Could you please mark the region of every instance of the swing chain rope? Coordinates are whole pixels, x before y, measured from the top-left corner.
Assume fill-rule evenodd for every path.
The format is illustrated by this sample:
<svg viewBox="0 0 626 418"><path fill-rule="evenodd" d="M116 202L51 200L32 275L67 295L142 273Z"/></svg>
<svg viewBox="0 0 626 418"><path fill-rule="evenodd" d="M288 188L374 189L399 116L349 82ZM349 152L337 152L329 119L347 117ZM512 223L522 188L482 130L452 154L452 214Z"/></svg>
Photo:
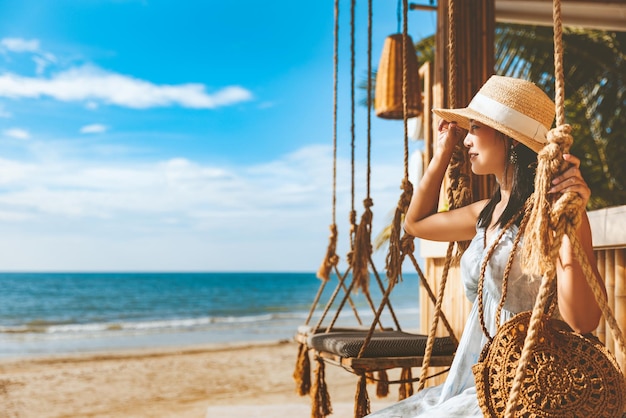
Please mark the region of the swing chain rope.
<svg viewBox="0 0 626 418"><path fill-rule="evenodd" d="M547 194L551 179L561 171L565 163L561 156L568 151L573 140L570 135L571 127L564 124L564 90L561 6L560 0L554 0L553 4L556 92L555 100L557 120L557 127L548 133L548 144L538 155L539 161L535 183L534 203L529 222L533 227L523 254L524 268L531 272L539 272L543 274L541 287L531 315L528 331L517 367L505 411L505 418L514 417L527 367L533 354L533 350L539 338L539 330L544 310L550 296L556 270L555 261L558 257L563 236L567 234L573 246L574 253L582 267L584 275L604 316L608 323L621 351L626 355L626 347L623 336L607 302L606 298L583 250L576 232L581 221L582 199L577 193L564 193L555 203L549 200Z"/></svg>
<svg viewBox="0 0 626 418"><path fill-rule="evenodd" d="M338 270L339 257L336 252L338 233L336 221L337 171L337 158L338 94L339 50L339 15L340 11L339 0L335 0L334 5L334 42L333 65L333 149L332 222L330 229L331 232L326 254L318 271L317 275L322 281L309 312L305 325L309 324L326 285L330 278L330 274L334 270L338 278L339 282L330 301L326 306L322 314L320 319L314 329L314 333L320 328L340 288L349 294L349 291L345 284L345 278L348 274L341 275ZM354 304L350 298L348 301L359 324L361 324L361 320ZM354 210L350 213L354 214Z"/></svg>
<svg viewBox="0 0 626 418"><path fill-rule="evenodd" d="M386 259L386 265L387 277L391 285L395 285L400 275L402 252L400 240L401 234L401 221L408 208L413 191L412 185L408 179L408 162L409 158L408 149L408 132L407 115L408 103L407 99L408 89L408 60L406 44L408 41L408 0L402 0L403 8L402 12L403 20L402 45L402 57L403 61L402 78L403 125L404 127L404 176L401 185L403 191L396 207L390 230L389 247Z"/></svg>
<svg viewBox="0 0 626 418"><path fill-rule="evenodd" d="M434 311L433 318L429 332L420 374L420 378L417 390L419 392L424 388L428 374L438 326L439 318L442 314L442 307L447 281L454 256L455 242L450 242L448 246L439 289ZM456 87L457 77L455 56L456 56L456 0L448 0L448 60L450 65L448 87L449 85L448 97L449 101L448 105L452 108L456 107ZM458 146L452 157L449 167L448 176L451 181L448 191L448 202L452 208L461 205L461 201L456 197L459 195L464 196L468 193L463 193L455 192L460 186L465 184L465 181L461 180L462 175L461 170L463 159L460 148ZM453 332L449 334L453 337Z"/></svg>
<svg viewBox="0 0 626 418"><path fill-rule="evenodd" d="M400 237L401 219L409 205L412 193L412 186L408 179L408 140L407 117L407 66L407 59L408 60L406 44L408 40L408 0L402 0L403 31L402 35L403 49L403 72L402 89L403 111L404 135L404 177L402 182L403 190L400 200L395 210L389 241L389 248L386 260L386 268L388 281L388 285L383 295L382 300L376 313L374 321L367 334L357 357L361 358L372 337L375 325L378 321L386 304L388 304L390 294L398 280L400 274L402 259L402 255Z"/></svg>
<svg viewBox="0 0 626 418"><path fill-rule="evenodd" d="M370 276L368 265L373 250L371 242L371 234L373 214L371 208L374 204L370 194L371 186L371 132L372 82L371 78L372 66L372 0L368 0L368 24L367 47L367 72L368 76L367 83L367 160L366 187L366 197L364 201L364 211L362 215L361 220L356 232L354 253L352 258L353 268L353 279L356 283L357 289L361 289L365 295L369 297L369 286Z"/></svg>
<svg viewBox="0 0 626 418"><path fill-rule="evenodd" d="M324 285L329 281L331 270L339 263L339 258L336 253L337 239L336 210L337 180L337 130L338 108L338 73L339 61L338 57L339 41L339 0L335 0L334 5L334 40L333 63L333 163L332 186L332 223L330 226L330 236L326 254L316 276L322 280ZM311 308L307 322L308 324L323 290L321 286L315 301Z"/></svg>

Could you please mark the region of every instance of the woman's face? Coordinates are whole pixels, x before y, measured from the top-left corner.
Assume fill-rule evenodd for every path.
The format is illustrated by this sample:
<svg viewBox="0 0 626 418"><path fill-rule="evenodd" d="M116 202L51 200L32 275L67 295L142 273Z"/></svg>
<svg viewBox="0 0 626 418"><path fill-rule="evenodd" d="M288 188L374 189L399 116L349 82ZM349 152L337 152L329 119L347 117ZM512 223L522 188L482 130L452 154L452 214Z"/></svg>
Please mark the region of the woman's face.
<svg viewBox="0 0 626 418"><path fill-rule="evenodd" d="M504 172L507 155L506 144L501 135L498 135L496 130L475 120L470 120L470 128L463 142L464 146L468 149L469 158L471 165L472 172L478 175L494 174L499 179Z"/></svg>

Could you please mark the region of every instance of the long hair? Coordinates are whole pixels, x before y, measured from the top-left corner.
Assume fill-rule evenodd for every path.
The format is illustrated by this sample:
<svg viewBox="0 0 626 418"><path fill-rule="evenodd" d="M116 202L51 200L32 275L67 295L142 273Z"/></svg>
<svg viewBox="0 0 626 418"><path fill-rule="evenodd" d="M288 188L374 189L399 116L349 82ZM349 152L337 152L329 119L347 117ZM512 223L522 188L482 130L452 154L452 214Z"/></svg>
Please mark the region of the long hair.
<svg viewBox="0 0 626 418"><path fill-rule="evenodd" d="M502 227L514 216L515 216L524 205L528 198L534 191L534 183L537 164L537 154L531 149L520 143L514 147L514 151L517 155L516 161L511 163L510 158L511 149L510 145L512 140L501 133L497 132L502 138L508 150L505 170L513 170L511 189L511 193L508 204L498 220L496 224ZM500 185L497 183L491 198L479 215L478 220L478 226L487 228L491 223L495 206L501 199ZM516 223L518 226L522 219L517 219Z"/></svg>

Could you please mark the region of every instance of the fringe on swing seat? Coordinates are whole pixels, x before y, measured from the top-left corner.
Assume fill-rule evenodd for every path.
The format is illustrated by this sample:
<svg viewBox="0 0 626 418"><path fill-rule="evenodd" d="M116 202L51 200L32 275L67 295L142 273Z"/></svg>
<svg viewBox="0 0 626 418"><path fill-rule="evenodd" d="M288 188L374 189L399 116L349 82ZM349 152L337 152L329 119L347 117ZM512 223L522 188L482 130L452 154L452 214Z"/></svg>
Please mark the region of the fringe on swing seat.
<svg viewBox="0 0 626 418"><path fill-rule="evenodd" d="M325 381L325 362L317 355L316 360L317 365L315 373L315 377L312 389L312 405L311 418L324 418L332 413L331 399Z"/></svg>
<svg viewBox="0 0 626 418"><path fill-rule="evenodd" d="M361 374L357 386L357 390L355 396L355 401L354 418L362 418L370 413L370 402L369 397L367 391L367 378L365 374Z"/></svg>
<svg viewBox="0 0 626 418"><path fill-rule="evenodd" d="M296 392L301 396L307 395L310 393L311 383L311 367L308 347L304 344L300 342L299 347L295 370L294 369L293 377L296 384Z"/></svg>

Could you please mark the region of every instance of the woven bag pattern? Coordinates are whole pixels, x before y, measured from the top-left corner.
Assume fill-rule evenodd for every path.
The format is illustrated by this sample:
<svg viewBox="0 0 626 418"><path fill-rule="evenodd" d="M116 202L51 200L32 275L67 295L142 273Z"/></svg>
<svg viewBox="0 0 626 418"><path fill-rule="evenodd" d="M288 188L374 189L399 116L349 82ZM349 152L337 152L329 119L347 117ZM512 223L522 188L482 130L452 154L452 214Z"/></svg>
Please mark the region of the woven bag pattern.
<svg viewBox="0 0 626 418"><path fill-rule="evenodd" d="M534 354L528 366L515 416L524 417L621 417L626 403L626 384L614 356L599 340L573 332L565 323L544 315L539 332L540 338L533 350ZM479 404L486 417L503 417L529 324L531 311L519 313L501 327L493 340L485 348L478 363L473 367Z"/></svg>

